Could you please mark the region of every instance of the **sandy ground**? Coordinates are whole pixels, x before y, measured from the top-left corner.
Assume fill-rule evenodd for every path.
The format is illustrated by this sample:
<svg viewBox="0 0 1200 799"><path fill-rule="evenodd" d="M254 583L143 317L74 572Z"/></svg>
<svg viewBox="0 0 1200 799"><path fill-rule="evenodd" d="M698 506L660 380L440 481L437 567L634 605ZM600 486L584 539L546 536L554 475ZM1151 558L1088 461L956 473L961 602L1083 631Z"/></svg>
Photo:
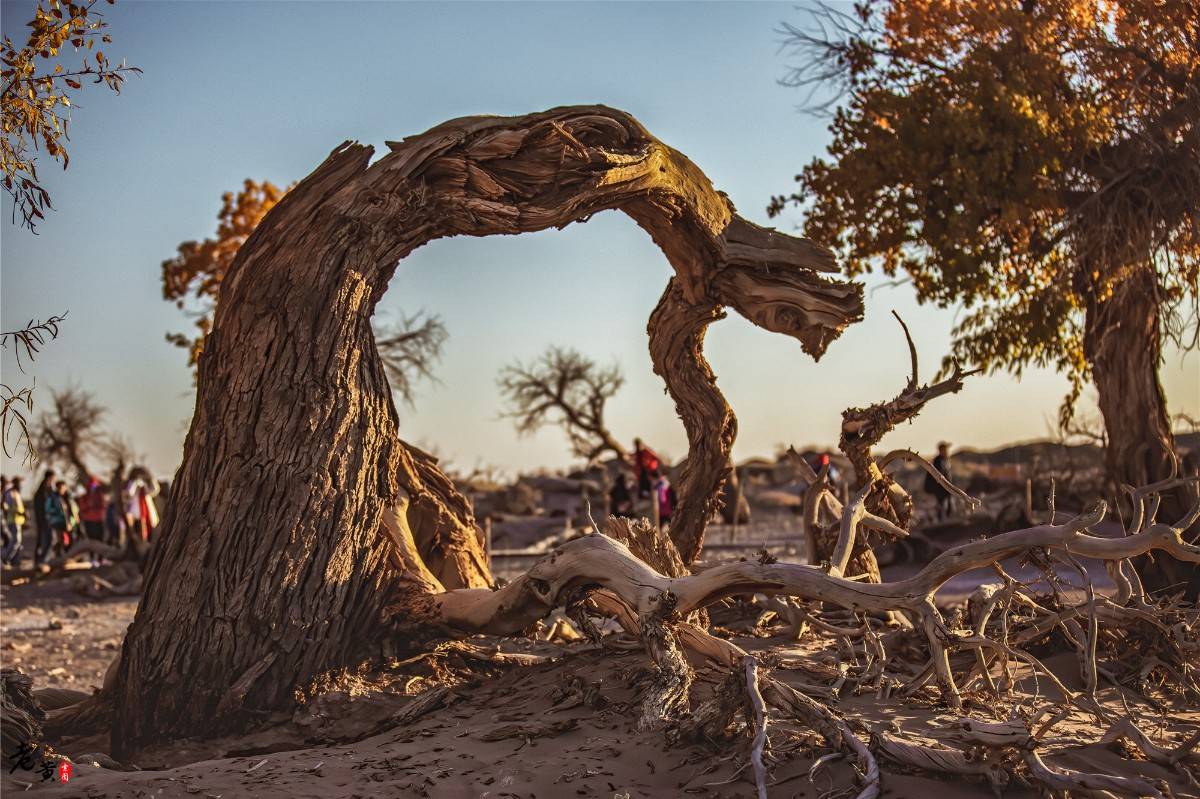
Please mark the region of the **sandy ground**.
<svg viewBox="0 0 1200 799"><path fill-rule="evenodd" d="M31 675L37 688L56 687L87 691L100 687L106 669L119 650L126 628L133 618L137 603L136 597L87 600L75 592L69 578L12 587L0 586L0 601L4 610L0 622L0 662Z"/></svg>

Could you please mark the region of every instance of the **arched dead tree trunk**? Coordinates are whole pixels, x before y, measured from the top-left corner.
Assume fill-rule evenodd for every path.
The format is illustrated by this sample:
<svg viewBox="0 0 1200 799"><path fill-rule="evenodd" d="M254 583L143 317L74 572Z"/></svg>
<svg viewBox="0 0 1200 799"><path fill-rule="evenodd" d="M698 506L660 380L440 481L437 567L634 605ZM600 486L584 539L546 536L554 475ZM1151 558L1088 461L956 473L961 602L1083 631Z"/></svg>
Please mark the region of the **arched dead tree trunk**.
<svg viewBox="0 0 1200 799"><path fill-rule="evenodd" d="M113 693L115 754L120 757L162 737L207 734L238 727L268 710L283 707L336 669L361 657L380 634L384 607L400 603L414 620L424 619L421 596L441 586L428 564L453 561L453 572L472 560L459 551L479 546L472 536L425 535L427 546L408 545L403 558L383 521L408 529L415 517L460 516L445 491L434 505L439 470L399 442L396 414L368 321L399 260L426 242L445 236L510 234L563 226L610 207L623 209L650 233L674 267L680 297L691 305L730 304L757 324L796 336L814 356L863 312L860 287L823 279L814 270L833 271L829 254L809 242L762 229L736 218L733 207L685 157L651 137L631 116L606 107L562 108L517 118L477 117L455 120L396 144L373 165L371 148L346 142L272 210L241 249L225 281L199 372L197 405L161 538L146 574L146 589L125 641Z"/></svg>
<svg viewBox="0 0 1200 799"><path fill-rule="evenodd" d="M680 477L679 506L674 515L670 533L685 563L691 564L700 553L706 524L718 507L721 489L730 471L730 455L737 431L736 417L716 384L716 377L703 355L703 339L708 326L726 315L721 306L729 306L760 327L797 338L806 352L819 359L829 342L847 323L862 319L861 291L857 285L831 281L796 267L808 259L816 268L833 269L832 262L821 251L807 252L808 242L783 236L735 219L728 234L735 243L727 247L735 259L714 274L708 299L699 302L691 301L679 276L672 279L651 316L648 327L654 371L664 379L688 434L689 452ZM792 269L774 271L755 266L754 252L770 253L793 265Z"/></svg>

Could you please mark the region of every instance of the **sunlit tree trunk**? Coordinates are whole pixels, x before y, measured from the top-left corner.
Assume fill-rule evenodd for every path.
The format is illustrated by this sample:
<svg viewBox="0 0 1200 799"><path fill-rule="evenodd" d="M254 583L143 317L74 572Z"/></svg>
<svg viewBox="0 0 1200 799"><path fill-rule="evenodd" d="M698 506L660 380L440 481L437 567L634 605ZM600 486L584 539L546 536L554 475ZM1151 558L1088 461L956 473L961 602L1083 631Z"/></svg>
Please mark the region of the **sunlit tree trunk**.
<svg viewBox="0 0 1200 799"><path fill-rule="evenodd" d="M368 322L390 274L380 265L398 238L345 217L331 197L365 170L371 150L354 144L340 149L277 206L243 248L223 289L214 327L200 362L197 405L163 532L147 572L143 597L123 648L113 740L119 752L169 736L218 731L258 709L285 706L293 695L359 654L348 650L370 640L386 598L388 550L379 533L379 513L397 498L405 454L396 434L398 420Z"/></svg>
<svg viewBox="0 0 1200 799"><path fill-rule="evenodd" d="M1107 432L1106 468L1109 480L1119 492L1121 485L1142 486L1170 477L1177 453L1158 371L1163 355L1159 311L1162 300L1153 271L1145 268L1116 285L1112 297L1103 302L1093 300L1087 309L1084 346L1098 392L1098 402ZM1181 587L1194 577L1195 567L1170 558L1140 559L1139 571L1147 588ZM1194 485L1165 493L1158 517L1172 523L1180 519L1195 500Z"/></svg>

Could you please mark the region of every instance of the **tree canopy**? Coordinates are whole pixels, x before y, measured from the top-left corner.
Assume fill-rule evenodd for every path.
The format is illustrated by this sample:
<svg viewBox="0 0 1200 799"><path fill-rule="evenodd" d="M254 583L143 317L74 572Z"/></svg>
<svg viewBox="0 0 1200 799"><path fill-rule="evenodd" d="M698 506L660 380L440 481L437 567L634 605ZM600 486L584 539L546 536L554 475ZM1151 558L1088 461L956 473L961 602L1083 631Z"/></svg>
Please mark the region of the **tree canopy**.
<svg viewBox="0 0 1200 799"><path fill-rule="evenodd" d="M197 332L194 337L181 333L167 334L167 341L188 351L188 366L195 367L204 345L205 337L211 328L213 311L221 283L240 248L266 214L287 192L268 181L257 182L247 177L240 192L224 192L215 236L199 241L188 241L180 244L176 256L162 263L163 297L194 316Z"/></svg>
<svg viewBox="0 0 1200 799"><path fill-rule="evenodd" d="M968 310L954 331L954 357L989 370L1051 365L1071 377L1075 399L1093 364L1085 349L1085 318L1114 296L1122 282L1150 273L1162 332L1183 347L1196 346L1197 276L1200 250L1200 14L1189 0L986 0L977 3L927 0L901 3L862 2L848 12L826 5L813 13L810 26L784 28L800 60L783 82L813 88L809 106L832 111L829 154L812 160L796 178L798 189L771 202L772 215L794 202L808 207L804 233L836 249L853 275L877 269L910 277L919 299L945 306L961 302ZM1160 352L1147 353L1157 367ZM815 95L833 85L833 95Z"/></svg>

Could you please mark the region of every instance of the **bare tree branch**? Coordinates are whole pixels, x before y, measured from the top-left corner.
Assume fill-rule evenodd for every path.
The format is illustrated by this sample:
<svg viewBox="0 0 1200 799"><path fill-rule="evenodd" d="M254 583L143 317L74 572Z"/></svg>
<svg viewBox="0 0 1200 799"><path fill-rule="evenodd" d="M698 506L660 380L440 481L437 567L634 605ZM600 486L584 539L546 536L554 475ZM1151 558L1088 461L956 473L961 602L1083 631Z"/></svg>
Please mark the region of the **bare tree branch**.
<svg viewBox="0 0 1200 799"><path fill-rule="evenodd" d="M412 406L415 396L415 383L422 379L436 380L432 368L442 355L442 347L449 336L439 316L419 311L415 314L403 316L399 322L383 327L376 332L376 344L394 393L398 394L406 404Z"/></svg>
<svg viewBox="0 0 1200 799"><path fill-rule="evenodd" d="M63 389L50 389L51 409L43 412L39 415L34 433L35 448L43 458L52 463L73 467L79 474L81 480L86 480L91 473L86 463L90 457L100 454L106 438L102 425L107 409L97 401L93 394L78 386L69 386Z"/></svg>
<svg viewBox="0 0 1200 799"><path fill-rule="evenodd" d="M29 416L33 410L33 386L15 388L3 383L0 387L0 398L2 405L0 412L0 447L6 456L11 456L17 446L24 445L25 451L23 461L32 465L38 458L29 430ZM43 321L31 320L23 329L0 333L0 347L7 348L11 345L14 349L19 369L24 372L23 356L25 361L32 362L46 342L57 338L60 324L68 313L64 311L61 315L53 316ZM15 430L16 444L12 451L9 446L10 436Z"/></svg>

